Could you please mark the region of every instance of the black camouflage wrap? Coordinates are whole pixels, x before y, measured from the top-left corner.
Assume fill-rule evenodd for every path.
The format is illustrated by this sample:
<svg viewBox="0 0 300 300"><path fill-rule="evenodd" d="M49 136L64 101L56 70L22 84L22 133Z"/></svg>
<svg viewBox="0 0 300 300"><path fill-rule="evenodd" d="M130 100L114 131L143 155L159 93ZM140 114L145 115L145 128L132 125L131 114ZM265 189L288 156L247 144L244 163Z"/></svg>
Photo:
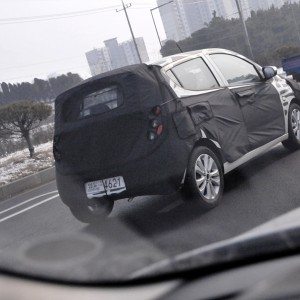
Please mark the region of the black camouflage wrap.
<svg viewBox="0 0 300 300"><path fill-rule="evenodd" d="M270 83L266 82L241 88L222 88L208 93L178 98L160 71L160 67L141 64L126 67L93 77L59 96L56 100L54 151L56 162L58 188L64 202L70 205L73 200L68 194L73 183L80 187L82 196L85 182L123 175L126 185L126 191L111 198L115 199L148 194L168 194L180 187L190 154L197 142L203 138L212 141L219 149L223 162L233 162L252 150L284 134L285 130L283 108L277 89ZM87 94L111 85L117 85L122 92L124 101L118 108L105 113L78 120L77 117L82 99ZM147 135L153 116L150 111L158 104L162 109L161 121L164 127L163 134L153 141L149 141Z"/></svg>
<svg viewBox="0 0 300 300"><path fill-rule="evenodd" d="M134 65L97 76L88 80L59 96L56 100L56 106L54 148L54 153L56 160L57 184L63 201L68 205L72 205L72 193L73 185L80 186L81 190L76 193L83 195L84 182L119 176L123 176L126 184L126 192L110 197L115 199L147 194L168 194L175 191L180 185L191 148L188 142L178 138L177 132L173 124L172 113L176 111L176 101L174 95L161 76L159 68L145 65ZM78 120L72 118L72 114L78 115L78 109L82 96L112 84L119 86L123 94L124 104L115 109L105 113ZM154 141L149 141L147 136L153 116L152 111L153 107L158 105L162 107L162 121L164 128L162 135Z"/></svg>
<svg viewBox="0 0 300 300"><path fill-rule="evenodd" d="M296 98L299 100L300 100L300 82L294 81L296 80L288 79L286 80L290 87L292 88Z"/></svg>
<svg viewBox="0 0 300 300"><path fill-rule="evenodd" d="M202 130L209 139L218 143L225 161L229 162L233 162L241 157L248 152L285 134L285 127L283 109L279 95L276 89L271 83L264 82L260 84L230 90L226 88L200 95L185 97L181 98L180 100L184 108L181 112L174 116L174 121L180 137L185 138L194 135ZM185 128L181 128L184 122Z"/></svg>

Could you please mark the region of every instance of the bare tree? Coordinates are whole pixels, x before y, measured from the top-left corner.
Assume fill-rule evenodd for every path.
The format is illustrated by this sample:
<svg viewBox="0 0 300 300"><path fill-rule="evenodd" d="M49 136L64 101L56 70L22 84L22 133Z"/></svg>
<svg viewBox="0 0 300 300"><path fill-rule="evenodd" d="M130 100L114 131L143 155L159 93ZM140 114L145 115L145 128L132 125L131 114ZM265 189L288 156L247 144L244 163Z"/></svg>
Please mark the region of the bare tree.
<svg viewBox="0 0 300 300"><path fill-rule="evenodd" d="M20 134L26 141L31 158L34 154L34 147L31 140L31 131L36 128L40 126L41 121L47 119L51 114L52 110L51 106L41 102L24 101L22 102L12 103L12 104L0 106L0 135L11 135Z"/></svg>

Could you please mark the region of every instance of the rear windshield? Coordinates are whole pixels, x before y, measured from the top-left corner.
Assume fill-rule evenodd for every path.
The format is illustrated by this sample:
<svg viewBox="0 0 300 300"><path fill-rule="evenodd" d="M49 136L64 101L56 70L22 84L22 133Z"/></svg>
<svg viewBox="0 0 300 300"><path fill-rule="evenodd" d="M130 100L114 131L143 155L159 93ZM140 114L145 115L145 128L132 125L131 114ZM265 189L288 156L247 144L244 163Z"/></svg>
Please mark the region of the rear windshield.
<svg viewBox="0 0 300 300"><path fill-rule="evenodd" d="M122 93L117 85L113 85L100 89L94 90L88 93L77 95L65 103L63 111L64 111L64 122L70 122L78 120L89 117L94 115L98 115L106 113L119 107L123 104L123 97Z"/></svg>
<svg viewBox="0 0 300 300"><path fill-rule="evenodd" d="M85 96L82 100L79 118L84 118L88 116L100 114L104 113L117 108L123 104L123 98L117 86L112 86L105 88L89 94Z"/></svg>

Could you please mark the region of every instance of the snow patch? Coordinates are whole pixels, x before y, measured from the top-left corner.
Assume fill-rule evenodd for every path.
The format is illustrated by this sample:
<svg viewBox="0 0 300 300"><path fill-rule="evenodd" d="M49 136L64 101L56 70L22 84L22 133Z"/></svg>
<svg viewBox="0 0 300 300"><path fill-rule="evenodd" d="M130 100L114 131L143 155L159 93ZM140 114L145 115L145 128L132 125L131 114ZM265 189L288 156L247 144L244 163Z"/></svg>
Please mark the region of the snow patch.
<svg viewBox="0 0 300 300"><path fill-rule="evenodd" d="M52 152L52 142L46 142L48 143L41 144L35 147L35 154L33 158L29 158L29 153L28 149L20 150L6 156L7 157L0 158L0 186L37 172L50 167L54 165L54 160Z"/></svg>

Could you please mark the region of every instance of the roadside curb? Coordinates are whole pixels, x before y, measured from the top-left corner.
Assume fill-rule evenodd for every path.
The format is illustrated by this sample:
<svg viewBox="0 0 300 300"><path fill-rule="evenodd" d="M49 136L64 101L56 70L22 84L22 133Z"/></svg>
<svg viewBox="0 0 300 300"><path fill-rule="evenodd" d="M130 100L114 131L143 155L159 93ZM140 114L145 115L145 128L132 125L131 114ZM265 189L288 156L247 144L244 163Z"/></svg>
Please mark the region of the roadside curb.
<svg viewBox="0 0 300 300"><path fill-rule="evenodd" d="M46 169L31 175L25 177L0 187L0 201L2 201L8 199L25 191L39 186L52 181L55 179L55 167L51 167L51 168Z"/></svg>

